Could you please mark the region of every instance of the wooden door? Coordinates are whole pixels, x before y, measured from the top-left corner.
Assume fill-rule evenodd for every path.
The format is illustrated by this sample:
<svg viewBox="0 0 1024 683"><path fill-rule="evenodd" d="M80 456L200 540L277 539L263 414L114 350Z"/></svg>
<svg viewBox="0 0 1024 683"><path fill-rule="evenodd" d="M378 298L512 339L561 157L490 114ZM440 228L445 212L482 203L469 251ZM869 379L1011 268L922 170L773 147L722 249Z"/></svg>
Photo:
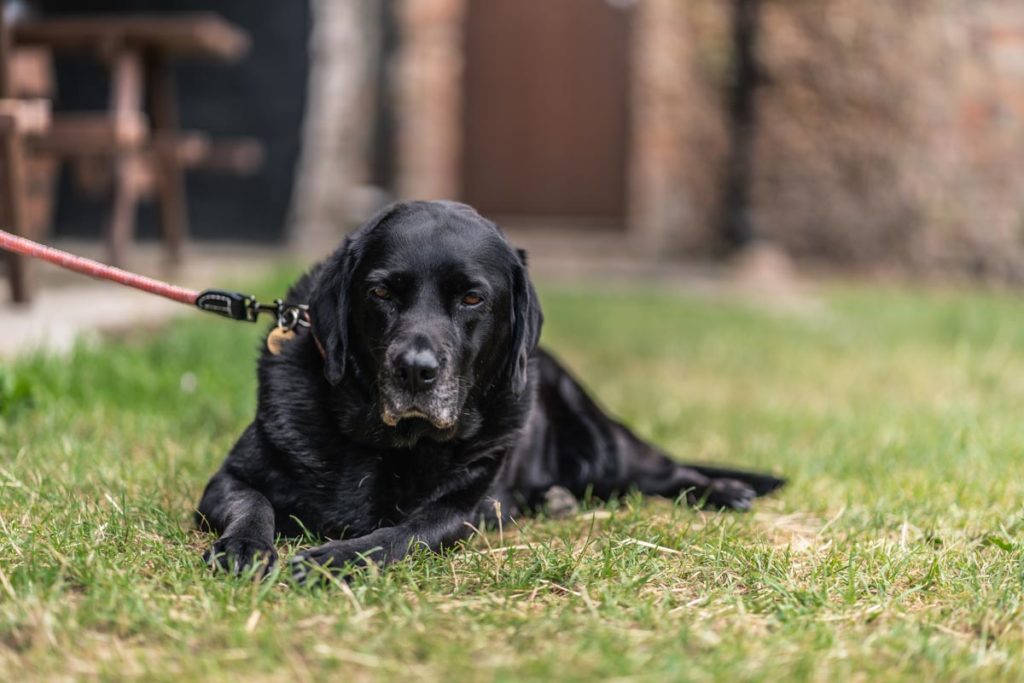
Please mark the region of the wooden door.
<svg viewBox="0 0 1024 683"><path fill-rule="evenodd" d="M628 2L605 0L469 0L465 32L464 133L462 175L463 199L491 215L571 218L594 224L622 223L625 207L628 124L629 22Z"/></svg>

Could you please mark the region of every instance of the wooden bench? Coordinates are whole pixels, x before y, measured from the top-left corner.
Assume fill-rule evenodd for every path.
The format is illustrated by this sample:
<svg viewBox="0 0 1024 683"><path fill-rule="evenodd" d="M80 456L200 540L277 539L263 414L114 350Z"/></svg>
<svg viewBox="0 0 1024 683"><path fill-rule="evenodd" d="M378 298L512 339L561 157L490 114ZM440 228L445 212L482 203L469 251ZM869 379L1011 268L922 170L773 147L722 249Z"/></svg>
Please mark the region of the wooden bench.
<svg viewBox="0 0 1024 683"><path fill-rule="evenodd" d="M250 42L247 34L213 13L100 15L34 19L11 27L15 44L97 59L109 67L110 93L108 110L83 114L56 114L50 131L31 146L34 152L66 160L89 172L78 172L87 189L111 193L111 211L107 231L109 261L122 264L134 230L138 201L152 193L159 199L160 225L170 261L178 261L188 232L184 171L189 168L208 168L237 173L252 173L262 162L262 148L257 140L209 141L204 134L180 130L172 61L184 59L235 61L247 54ZM100 164L110 169L108 173L93 173Z"/></svg>

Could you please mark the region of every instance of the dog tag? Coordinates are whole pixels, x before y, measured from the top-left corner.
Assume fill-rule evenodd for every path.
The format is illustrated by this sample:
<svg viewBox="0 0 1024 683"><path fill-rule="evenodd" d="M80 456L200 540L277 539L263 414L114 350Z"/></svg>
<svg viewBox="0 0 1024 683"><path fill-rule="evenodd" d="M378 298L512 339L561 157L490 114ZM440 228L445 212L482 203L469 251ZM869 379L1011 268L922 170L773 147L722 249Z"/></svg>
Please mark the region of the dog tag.
<svg viewBox="0 0 1024 683"><path fill-rule="evenodd" d="M271 354L275 355L279 355L283 349L284 345L296 336L294 330L288 330L279 326L273 329L269 334L266 341L267 347Z"/></svg>

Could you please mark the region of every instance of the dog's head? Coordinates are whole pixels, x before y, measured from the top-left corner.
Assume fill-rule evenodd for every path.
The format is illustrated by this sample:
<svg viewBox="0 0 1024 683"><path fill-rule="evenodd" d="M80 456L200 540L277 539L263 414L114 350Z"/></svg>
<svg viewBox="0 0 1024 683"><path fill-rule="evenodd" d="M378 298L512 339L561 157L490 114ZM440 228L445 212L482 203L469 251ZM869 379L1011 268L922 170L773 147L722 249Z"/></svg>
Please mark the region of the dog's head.
<svg viewBox="0 0 1024 683"><path fill-rule="evenodd" d="M317 279L310 305L314 333L324 349L326 378L333 387L350 380L361 384L369 396L375 425L392 445L413 445L423 437L442 442L458 437L468 414L479 415L479 407L470 404L496 392L520 396L527 385L527 362L538 341L542 320L541 309L526 270L525 255L511 248L498 228L466 205L450 202L406 202L388 207L351 235L325 263Z"/></svg>

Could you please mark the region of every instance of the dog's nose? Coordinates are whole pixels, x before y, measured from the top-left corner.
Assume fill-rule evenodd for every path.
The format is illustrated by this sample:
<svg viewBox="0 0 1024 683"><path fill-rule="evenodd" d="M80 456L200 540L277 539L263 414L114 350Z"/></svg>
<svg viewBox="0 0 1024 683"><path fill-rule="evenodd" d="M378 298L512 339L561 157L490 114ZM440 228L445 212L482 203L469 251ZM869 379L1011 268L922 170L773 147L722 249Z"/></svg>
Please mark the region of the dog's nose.
<svg viewBox="0 0 1024 683"><path fill-rule="evenodd" d="M395 369L397 379L412 393L418 393L431 387L437 379L439 368L439 363L435 353L425 349L406 350L396 358Z"/></svg>

